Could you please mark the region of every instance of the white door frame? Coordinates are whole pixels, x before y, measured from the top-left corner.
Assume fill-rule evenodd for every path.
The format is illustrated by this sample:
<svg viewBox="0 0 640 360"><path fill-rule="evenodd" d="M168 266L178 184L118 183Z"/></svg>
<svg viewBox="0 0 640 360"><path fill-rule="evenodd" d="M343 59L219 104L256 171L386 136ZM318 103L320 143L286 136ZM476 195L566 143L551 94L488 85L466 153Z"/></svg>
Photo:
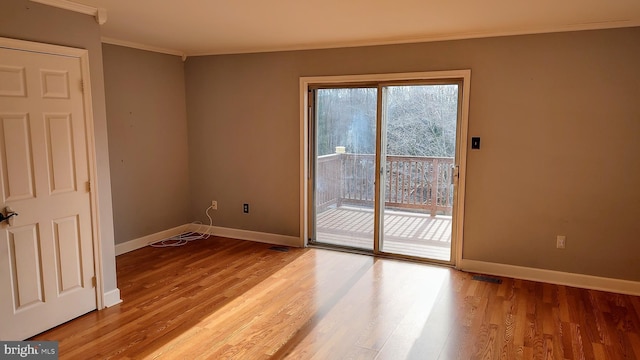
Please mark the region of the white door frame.
<svg viewBox="0 0 640 360"><path fill-rule="evenodd" d="M98 212L98 194L95 137L94 127L88 50L48 44L13 39L0 37L0 47L10 49L63 56L80 59L83 87L83 98L86 138L87 142L87 153L89 173L90 188L90 195L91 223L93 242L93 250L96 284L95 291L96 289L97 309L99 310L105 308L103 278L102 255L102 250L100 238L100 228Z"/></svg>
<svg viewBox="0 0 640 360"><path fill-rule="evenodd" d="M307 246L309 232L308 219L309 213L308 209L309 197L308 193L310 157L308 135L309 137L308 114L309 103L308 94L310 85L368 82L382 82L420 80L463 79L462 91L461 116L461 123L459 127L459 138L455 148L459 161L458 183L455 204L455 221L452 235L456 240L452 241L453 251L453 264L456 268L460 266L462 258L464 213L464 203L468 132L469 97L470 89L471 69L461 70L422 72L381 74L300 77L300 155L300 246Z"/></svg>

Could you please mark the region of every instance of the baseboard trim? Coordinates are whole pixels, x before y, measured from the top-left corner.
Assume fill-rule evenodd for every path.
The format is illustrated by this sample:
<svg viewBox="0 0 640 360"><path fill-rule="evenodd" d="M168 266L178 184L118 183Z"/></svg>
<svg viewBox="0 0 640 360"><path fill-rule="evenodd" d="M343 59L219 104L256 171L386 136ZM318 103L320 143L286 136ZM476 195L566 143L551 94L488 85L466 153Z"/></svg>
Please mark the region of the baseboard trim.
<svg viewBox="0 0 640 360"><path fill-rule="evenodd" d="M190 224L185 224L166 230L162 231L135 239L122 243L115 245L115 250L116 256L132 251L145 247L151 243L172 237L188 231Z"/></svg>
<svg viewBox="0 0 640 360"><path fill-rule="evenodd" d="M640 296L640 282L618 279L609 278L550 270L525 267L503 264L479 261L475 260L463 259L460 265L460 269L464 271L492 275L509 277L514 278L569 286L624 294Z"/></svg>
<svg viewBox="0 0 640 360"><path fill-rule="evenodd" d="M215 236L244 240L259 242L292 247L302 247L302 245L299 237L290 236L246 230L196 224L190 224L189 231L194 231L204 233Z"/></svg>
<svg viewBox="0 0 640 360"><path fill-rule="evenodd" d="M116 289L104 293L104 306L106 307L110 307L118 304L122 302L122 300L120 297L120 291L117 287Z"/></svg>
<svg viewBox="0 0 640 360"><path fill-rule="evenodd" d="M298 237L244 230L199 224L185 224L173 228L118 244L115 247L116 256L145 247L151 243L187 232L196 232L205 233L210 235L272 244L295 247L303 247Z"/></svg>

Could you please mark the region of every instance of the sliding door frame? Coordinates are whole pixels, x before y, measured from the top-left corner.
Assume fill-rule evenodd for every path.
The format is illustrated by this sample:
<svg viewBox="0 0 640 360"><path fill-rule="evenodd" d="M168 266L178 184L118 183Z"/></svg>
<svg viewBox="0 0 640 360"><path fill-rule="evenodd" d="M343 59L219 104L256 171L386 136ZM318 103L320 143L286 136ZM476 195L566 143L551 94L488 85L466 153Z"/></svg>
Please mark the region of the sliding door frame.
<svg viewBox="0 0 640 360"><path fill-rule="evenodd" d="M358 83L335 83L309 84L307 91L307 119L308 133L307 138L308 144L307 149L307 166L308 174L306 188L307 204L307 216L306 220L307 232L304 244L305 247L309 245L308 239L315 233L315 226L311 225L317 214L316 207L312 205L315 201L316 181L309 181L315 178L316 174L316 152L308 150L316 148L317 134L317 122L315 110L317 109L317 91L325 89L361 89L366 88L380 90L379 83L375 82L362 82ZM376 131L375 148L377 153L379 142L379 133L377 129L379 125L380 118L377 114L379 113L379 94L377 93L376 99ZM378 238L378 218L374 216L374 233L372 239L374 242L373 252L378 253L378 241L374 240ZM348 251L369 253L367 249L335 245ZM374 176L376 180L374 198L375 200L377 195L378 173L377 155L374 171ZM377 214L379 209L377 209L378 201L374 201L374 214ZM313 124L313 128L308 125Z"/></svg>
<svg viewBox="0 0 640 360"><path fill-rule="evenodd" d="M309 184L312 180L314 159L310 159L314 152L310 151L313 144L310 138L314 130L309 128L310 120L316 114L311 114L313 98L311 90L323 87L337 86L341 87L358 86L370 86L375 82L378 87L377 127L382 126L382 87L391 84L404 84L443 81L461 82L459 101L459 122L457 131L456 154L458 168L454 198L454 206L455 212L452 225L452 258L450 264L458 268L462 259L464 212L465 179L468 136L469 97L471 70L453 70L445 71L384 74L300 77L300 215L300 245L307 247L310 233L309 220L313 214L310 210L310 197ZM380 252L381 208L381 201L375 201L375 206L374 255L387 255ZM380 200L380 180L383 176L381 166L382 157L376 155L376 186L375 197ZM377 131L376 140L376 146L379 151L383 145L382 131Z"/></svg>

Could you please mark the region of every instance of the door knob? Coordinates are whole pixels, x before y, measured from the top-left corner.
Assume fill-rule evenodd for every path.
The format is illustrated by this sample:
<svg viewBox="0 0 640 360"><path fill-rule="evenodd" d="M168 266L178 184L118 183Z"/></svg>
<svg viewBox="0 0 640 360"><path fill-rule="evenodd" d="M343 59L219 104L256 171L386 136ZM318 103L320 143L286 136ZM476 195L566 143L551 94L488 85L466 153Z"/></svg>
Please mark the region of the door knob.
<svg viewBox="0 0 640 360"><path fill-rule="evenodd" d="M0 212L0 223L6 221L9 226L10 226L14 223L13 222L12 218L19 215L15 212L8 206L4 208L4 212Z"/></svg>

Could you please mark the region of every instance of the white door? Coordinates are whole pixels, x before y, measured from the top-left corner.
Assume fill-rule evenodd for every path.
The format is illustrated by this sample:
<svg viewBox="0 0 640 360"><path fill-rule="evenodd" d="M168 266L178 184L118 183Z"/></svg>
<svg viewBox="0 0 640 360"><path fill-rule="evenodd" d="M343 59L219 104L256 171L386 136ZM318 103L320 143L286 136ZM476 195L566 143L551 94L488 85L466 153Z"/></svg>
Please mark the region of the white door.
<svg viewBox="0 0 640 360"><path fill-rule="evenodd" d="M0 340L23 340L97 308L94 280L94 265L87 143L83 102L81 62L79 58L0 48L0 211L9 206L19 215L13 218L13 224L0 223L0 332Z"/></svg>

